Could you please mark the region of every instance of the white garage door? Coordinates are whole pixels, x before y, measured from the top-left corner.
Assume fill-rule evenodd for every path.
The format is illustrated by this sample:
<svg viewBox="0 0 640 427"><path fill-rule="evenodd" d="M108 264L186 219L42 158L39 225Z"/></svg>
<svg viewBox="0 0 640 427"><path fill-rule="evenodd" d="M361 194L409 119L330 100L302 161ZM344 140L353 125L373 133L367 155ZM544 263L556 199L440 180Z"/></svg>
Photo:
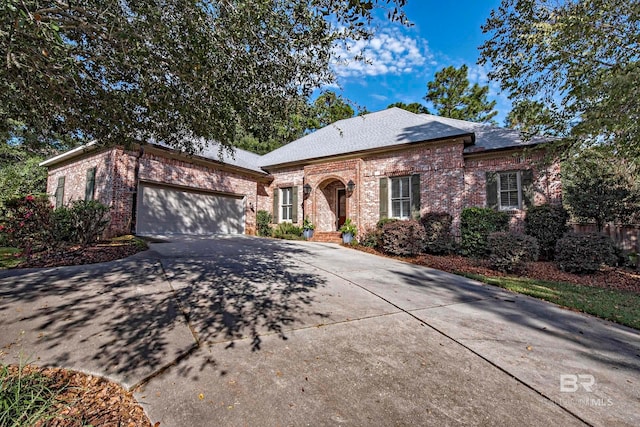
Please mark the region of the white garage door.
<svg viewBox="0 0 640 427"><path fill-rule="evenodd" d="M207 193L147 184L140 184L138 193L136 230L138 234L171 234L204 235L219 233L230 234L243 234L245 221L244 214L244 202L242 197Z"/></svg>

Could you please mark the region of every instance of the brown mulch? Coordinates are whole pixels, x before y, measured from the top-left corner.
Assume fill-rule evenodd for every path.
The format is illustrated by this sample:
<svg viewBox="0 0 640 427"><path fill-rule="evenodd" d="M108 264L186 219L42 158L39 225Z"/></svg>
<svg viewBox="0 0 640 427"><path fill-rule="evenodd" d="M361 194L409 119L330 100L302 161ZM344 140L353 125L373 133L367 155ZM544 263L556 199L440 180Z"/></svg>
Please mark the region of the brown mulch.
<svg viewBox="0 0 640 427"><path fill-rule="evenodd" d="M59 368L47 368L25 367L29 370L39 370L54 381L54 387L64 387L64 391L60 397L63 402L60 407L62 417L47 422L46 426L65 427L86 425L99 426L152 426L143 410L134 398L132 393L125 390L119 385L103 378ZM124 258L145 250L146 246L132 238L125 238L103 241L84 248L77 246L69 247L33 254L31 258L19 264L16 268L49 267L80 265L111 261Z"/></svg>
<svg viewBox="0 0 640 427"><path fill-rule="evenodd" d="M518 276L539 280L562 282L590 286L634 292L640 294L640 271L622 268L605 267L592 275L578 275L559 270L553 262L533 262L528 264L526 269ZM391 257L407 262L453 273L469 273L497 277L509 276L507 274L491 269L487 261L471 259L456 255L440 256L424 254L416 257ZM370 248L355 245L355 248L359 250L383 256L388 256Z"/></svg>
<svg viewBox="0 0 640 427"><path fill-rule="evenodd" d="M30 258L18 264L15 268L29 268L52 267L81 265L112 261L124 258L147 249L146 247L133 239L120 240L102 241L86 247L76 246L69 246L50 250L33 254Z"/></svg>
<svg viewBox="0 0 640 427"><path fill-rule="evenodd" d="M106 379L69 370L57 368L41 368L33 366L24 366L24 374L38 372L50 379L49 388L53 390L62 390L58 397L58 403L55 408L58 415L55 419L46 422L46 426L57 427L72 427L89 425L96 426L112 426L151 427L151 423L141 407L135 399L132 392L128 392L117 384ZM18 368L12 365L11 370L15 375ZM155 427L160 425L156 422Z"/></svg>

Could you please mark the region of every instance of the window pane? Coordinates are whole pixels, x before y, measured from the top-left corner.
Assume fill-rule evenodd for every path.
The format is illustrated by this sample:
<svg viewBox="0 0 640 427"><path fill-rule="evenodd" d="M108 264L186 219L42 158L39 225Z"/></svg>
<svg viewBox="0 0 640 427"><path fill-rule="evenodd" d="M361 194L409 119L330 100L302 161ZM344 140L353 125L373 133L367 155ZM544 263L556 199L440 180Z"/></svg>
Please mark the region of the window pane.
<svg viewBox="0 0 640 427"><path fill-rule="evenodd" d="M391 184L392 189L391 196L392 198L396 198L400 197L400 180L396 178L395 178L391 180Z"/></svg>
<svg viewBox="0 0 640 427"><path fill-rule="evenodd" d="M409 177L406 177L401 179L401 193L403 198L407 198L410 197L409 191L410 191Z"/></svg>
<svg viewBox="0 0 640 427"><path fill-rule="evenodd" d="M392 217L398 218L401 217L401 202L399 201L392 201Z"/></svg>
<svg viewBox="0 0 640 427"><path fill-rule="evenodd" d="M406 218L408 218L410 215L410 202L407 200L406 200L402 202L402 213L401 217Z"/></svg>

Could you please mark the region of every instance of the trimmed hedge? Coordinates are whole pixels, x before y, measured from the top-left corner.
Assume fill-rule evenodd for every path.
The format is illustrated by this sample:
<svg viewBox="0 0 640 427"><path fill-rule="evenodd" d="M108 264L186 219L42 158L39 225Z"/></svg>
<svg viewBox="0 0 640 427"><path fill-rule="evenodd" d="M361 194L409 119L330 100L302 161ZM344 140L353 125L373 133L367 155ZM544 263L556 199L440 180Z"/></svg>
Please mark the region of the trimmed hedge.
<svg viewBox="0 0 640 427"><path fill-rule="evenodd" d="M525 233L536 238L540 248L540 258L546 260L554 260L556 243L569 229L567 224L569 220L569 213L560 205L555 205L545 204L543 205L530 207L527 211L525 219Z"/></svg>
<svg viewBox="0 0 640 427"><path fill-rule="evenodd" d="M424 241L426 234L423 226L417 220L403 220L390 222L383 225L380 240L380 249L387 254L399 256L415 256L422 252L424 245Z"/></svg>
<svg viewBox="0 0 640 427"><path fill-rule="evenodd" d="M574 233L568 233L558 241L555 250L555 260L558 267L562 270L573 273L592 273L597 271L604 265L614 265L617 260L613 241L607 236L595 233L578 234Z"/></svg>
<svg viewBox="0 0 640 427"><path fill-rule="evenodd" d="M508 231L509 217L505 212L498 211L488 208L471 207L463 209L461 216L461 250L463 255L468 256L481 258L489 256L488 243L488 235L493 232Z"/></svg>
<svg viewBox="0 0 640 427"><path fill-rule="evenodd" d="M279 223L273 231L273 237L281 239L294 240L299 240L303 239L303 228L288 222Z"/></svg>
<svg viewBox="0 0 640 427"><path fill-rule="evenodd" d="M445 212L428 212L421 217L420 221L425 229L425 238L424 251L429 254L444 255L453 252L454 248L454 239L451 233L452 216Z"/></svg>
<svg viewBox="0 0 640 427"><path fill-rule="evenodd" d="M532 236L507 232L495 232L488 235L488 247L490 251L489 259L492 267L496 270L509 273L522 271L527 262L537 261L539 254L539 248L537 240Z"/></svg>

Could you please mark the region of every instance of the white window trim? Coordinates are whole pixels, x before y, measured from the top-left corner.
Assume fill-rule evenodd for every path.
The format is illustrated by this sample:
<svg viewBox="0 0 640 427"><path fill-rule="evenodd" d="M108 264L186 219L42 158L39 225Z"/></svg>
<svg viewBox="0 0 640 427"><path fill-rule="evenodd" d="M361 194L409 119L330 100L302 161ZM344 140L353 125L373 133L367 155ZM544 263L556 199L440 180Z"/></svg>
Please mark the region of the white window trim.
<svg viewBox="0 0 640 427"><path fill-rule="evenodd" d="M293 222L293 187L285 187L279 189L280 193L279 214L279 222ZM283 208L288 206L291 218L287 219L283 218ZM289 193L289 203L284 205L284 194L287 189Z"/></svg>
<svg viewBox="0 0 640 427"><path fill-rule="evenodd" d="M406 220L411 219L412 193L412 175L405 175L403 176L396 176L388 178L388 208L389 218L401 220ZM403 179L408 177L409 195L408 199L409 201L409 211L407 216L403 216L399 217L393 215L393 202L394 198L392 197L393 193L393 183L392 183L394 179ZM407 199L402 197L396 200L405 200Z"/></svg>
<svg viewBox="0 0 640 427"><path fill-rule="evenodd" d="M518 210L522 208L522 196L521 171L502 171L497 173L497 194L498 204L499 210L508 211L514 210ZM500 182L502 174L507 174L509 173L515 173L516 175L517 188L518 200L518 206L503 206L502 199L501 182Z"/></svg>

